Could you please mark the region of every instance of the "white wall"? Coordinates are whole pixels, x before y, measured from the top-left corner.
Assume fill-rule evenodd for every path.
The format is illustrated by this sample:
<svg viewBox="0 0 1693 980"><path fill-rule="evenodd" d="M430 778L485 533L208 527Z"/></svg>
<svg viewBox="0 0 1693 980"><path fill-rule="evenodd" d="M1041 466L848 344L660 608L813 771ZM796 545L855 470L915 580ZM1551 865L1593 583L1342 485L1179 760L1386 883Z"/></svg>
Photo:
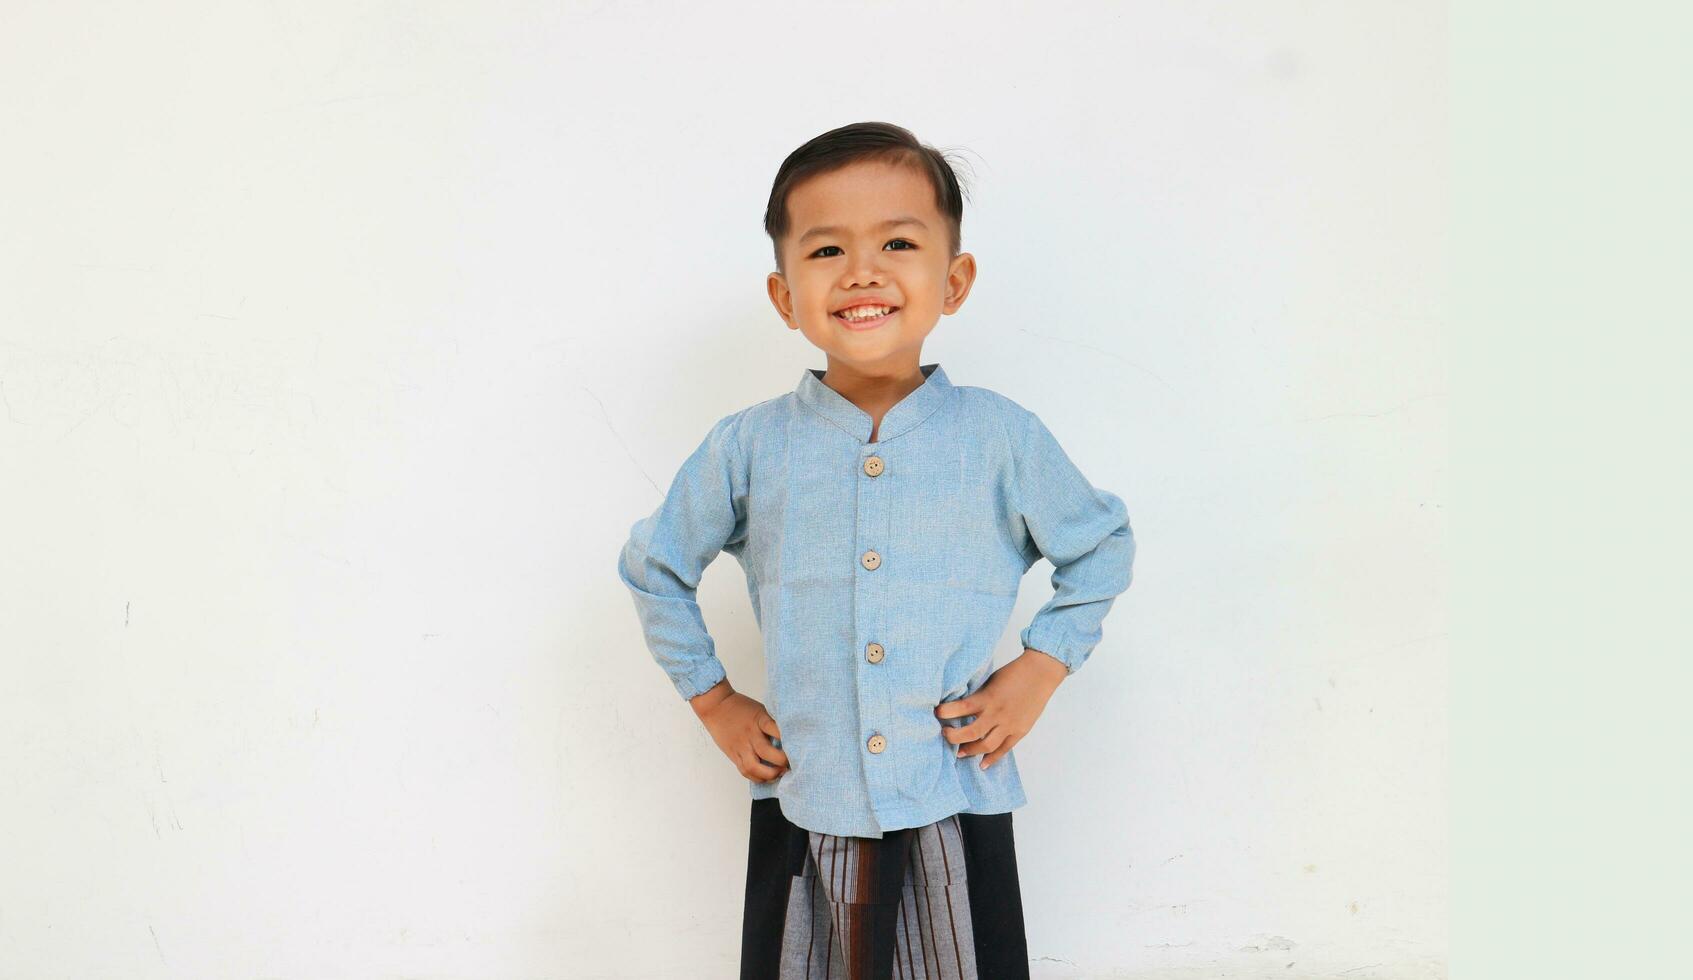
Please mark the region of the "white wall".
<svg viewBox="0 0 1693 980"><path fill-rule="evenodd" d="M86 9L13 0L0 33L0 397L0 977L696 978L734 975L745 868L747 788L649 659L613 559L713 418L788 389L822 355L783 327L765 300L762 207L782 156L819 131L859 119L893 120L970 162L964 239L982 271L964 311L943 320L924 352L957 382L996 388L1040 413L1092 479L1128 501L1141 547L1135 584L1107 619L1105 641L1017 750L1031 800L1014 818L1036 977L1443 977L1446 944L1446 742L1443 7L1400 3L811 5L204 3ZM708 571L701 597L736 687L763 696L757 637L739 568L726 556ZM1001 653L1050 591L1044 561L1029 574Z"/></svg>

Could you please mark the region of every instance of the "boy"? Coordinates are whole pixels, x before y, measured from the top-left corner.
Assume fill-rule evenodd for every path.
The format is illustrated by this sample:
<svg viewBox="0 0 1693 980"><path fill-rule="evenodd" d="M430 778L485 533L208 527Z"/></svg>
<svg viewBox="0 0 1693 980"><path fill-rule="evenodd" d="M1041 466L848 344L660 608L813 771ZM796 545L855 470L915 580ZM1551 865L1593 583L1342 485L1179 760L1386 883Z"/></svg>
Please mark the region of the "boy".
<svg viewBox="0 0 1693 980"><path fill-rule="evenodd" d="M963 196L949 162L902 127L863 122L826 132L792 152L779 169L764 221L777 255L767 292L782 320L825 353L827 368L804 370L795 389L721 418L681 467L660 507L634 525L618 560L651 653L750 786L752 799L741 961L742 980L833 980L837 978L1027 978L1029 974L1010 813L1026 802L1012 752L1062 680L1081 666L1100 639L1102 617L1130 582L1136 545L1122 500L1089 484L1033 412L986 388L953 385L937 363L921 364L921 344L940 317L960 309L976 275L973 255L959 252ZM731 689L694 597L703 569L724 550L743 565L765 652L768 708ZM1024 653L994 672L991 660L1027 569L1042 556L1052 562L1054 594L1020 633Z"/></svg>

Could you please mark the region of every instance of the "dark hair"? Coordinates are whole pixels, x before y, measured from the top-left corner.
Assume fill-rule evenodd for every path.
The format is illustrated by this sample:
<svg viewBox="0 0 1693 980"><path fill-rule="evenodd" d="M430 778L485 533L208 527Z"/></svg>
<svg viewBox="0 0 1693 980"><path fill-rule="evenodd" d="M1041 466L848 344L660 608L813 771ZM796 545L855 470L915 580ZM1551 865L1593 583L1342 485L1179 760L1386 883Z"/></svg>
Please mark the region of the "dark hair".
<svg viewBox="0 0 1693 980"><path fill-rule="evenodd" d="M764 216L764 227L772 241L778 271L783 271L781 241L791 231L787 200L792 188L810 177L832 172L859 161L872 160L909 165L928 178L934 188L937 208L948 223L950 257L960 254L964 194L947 154L920 142L908 129L889 123L871 121L842 126L816 136L789 154L778 170Z"/></svg>

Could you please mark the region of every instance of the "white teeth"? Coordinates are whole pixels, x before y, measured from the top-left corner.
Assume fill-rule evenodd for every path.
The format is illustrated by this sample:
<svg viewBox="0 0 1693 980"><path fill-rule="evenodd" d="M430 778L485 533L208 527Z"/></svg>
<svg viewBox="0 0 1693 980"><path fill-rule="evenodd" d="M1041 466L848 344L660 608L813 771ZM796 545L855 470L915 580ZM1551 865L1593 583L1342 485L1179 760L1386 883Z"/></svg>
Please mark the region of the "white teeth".
<svg viewBox="0 0 1693 980"><path fill-rule="evenodd" d="M839 314L842 319L851 320L860 320L873 319L891 312L893 308L886 306L875 307L861 306L843 314Z"/></svg>

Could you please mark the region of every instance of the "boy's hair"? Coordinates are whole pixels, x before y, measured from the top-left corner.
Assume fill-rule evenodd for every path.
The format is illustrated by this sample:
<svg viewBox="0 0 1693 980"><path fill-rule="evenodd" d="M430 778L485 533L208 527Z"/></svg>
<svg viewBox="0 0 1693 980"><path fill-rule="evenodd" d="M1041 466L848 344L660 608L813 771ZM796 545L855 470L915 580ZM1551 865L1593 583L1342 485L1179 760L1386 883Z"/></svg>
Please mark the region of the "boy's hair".
<svg viewBox="0 0 1693 980"><path fill-rule="evenodd" d="M790 231L787 199L793 187L808 178L835 171L855 162L872 160L909 165L928 178L935 190L937 208L948 224L949 259L960 254L964 194L948 155L919 141L908 129L889 123L872 121L846 125L818 135L789 154L778 170L764 217L765 230L772 240L778 272L783 272L782 240Z"/></svg>

